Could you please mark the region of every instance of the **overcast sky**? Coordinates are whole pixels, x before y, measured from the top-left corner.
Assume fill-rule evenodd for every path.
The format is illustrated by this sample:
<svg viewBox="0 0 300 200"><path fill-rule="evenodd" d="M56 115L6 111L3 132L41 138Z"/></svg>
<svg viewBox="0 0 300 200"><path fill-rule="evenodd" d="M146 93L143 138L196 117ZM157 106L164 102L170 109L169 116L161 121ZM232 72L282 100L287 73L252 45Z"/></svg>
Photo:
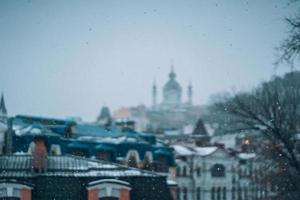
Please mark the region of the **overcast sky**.
<svg viewBox="0 0 300 200"><path fill-rule="evenodd" d="M288 0L253 0L249 1L237 0L196 0L170 1L162 0L140 1L117 1L109 0L87 1L83 0L61 1L21 1L1 0L0 5L0 91L4 92L7 108L10 115L23 114L56 117L80 116L88 122L95 119L103 105L116 109L122 106L132 106L142 103L151 105L151 86L155 79L157 83L160 103L163 84L167 81L172 59L177 73L177 79L183 87L183 100L186 100L186 87L191 80L194 91L194 104L207 104L211 95L234 88L243 90L251 88L275 73L281 74L289 69L283 66L275 72L273 64L276 60L276 47L285 36L288 29L283 18L295 14L298 4L288 5Z"/></svg>

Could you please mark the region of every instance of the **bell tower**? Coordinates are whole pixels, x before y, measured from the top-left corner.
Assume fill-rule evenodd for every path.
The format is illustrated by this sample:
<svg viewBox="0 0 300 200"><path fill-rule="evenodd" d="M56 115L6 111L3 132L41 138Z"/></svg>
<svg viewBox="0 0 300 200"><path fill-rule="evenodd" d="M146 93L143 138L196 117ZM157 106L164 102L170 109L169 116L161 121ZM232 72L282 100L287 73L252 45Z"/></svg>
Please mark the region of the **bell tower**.
<svg viewBox="0 0 300 200"><path fill-rule="evenodd" d="M188 94L188 105L192 105L192 98L193 94L191 82L189 82L188 89L187 94L188 92L187 96Z"/></svg>
<svg viewBox="0 0 300 200"><path fill-rule="evenodd" d="M152 90L152 104L153 108L156 108L157 104L157 88L155 80L153 83Z"/></svg>

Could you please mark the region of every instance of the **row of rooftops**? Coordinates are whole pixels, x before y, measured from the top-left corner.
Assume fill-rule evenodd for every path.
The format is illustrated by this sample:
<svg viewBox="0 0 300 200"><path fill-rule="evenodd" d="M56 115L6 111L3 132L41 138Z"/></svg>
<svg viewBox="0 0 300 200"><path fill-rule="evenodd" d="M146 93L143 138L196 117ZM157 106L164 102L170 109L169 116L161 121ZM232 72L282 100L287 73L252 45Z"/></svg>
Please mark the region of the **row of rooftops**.
<svg viewBox="0 0 300 200"><path fill-rule="evenodd" d="M68 121L45 118L17 116L13 119L13 126L8 127L2 123L0 127L0 133L5 133L6 138L9 133L12 137L13 151L0 156L0 178L4 184L13 183L19 184L26 180L26 186L30 187L33 191L32 195L37 198L40 190L47 190L47 181L56 179L60 188L67 188L66 181L73 177L84 184L78 185L70 183L70 188L82 191L82 187L97 185L102 181L112 180L113 182L125 180L126 186L130 187L133 192L129 195L134 199L157 199L146 195L149 195L146 190L141 194L138 192L143 190L143 184L149 184L148 188L153 187L169 193L168 187L176 186L176 183L171 183L167 182L167 175L130 167L112 162L97 159L71 155L67 151L61 155L52 155L49 151L50 144L61 145L63 149L74 148L93 149L103 149L115 151L125 146L128 151L131 148L138 151L142 146L147 150L159 153L163 153L173 159L170 148L159 142L154 138L146 134L142 134L132 131L107 130L100 127ZM23 148L20 146L26 146L25 151L33 142L34 146L32 154L24 153L16 150ZM170 194L155 194L160 199L170 199ZM54 190L55 186L51 190L56 193L67 194L64 190L60 191ZM73 130L75 134L67 134ZM70 127L76 128L70 131ZM58 132L56 127L60 127ZM140 181L140 185L135 184ZM41 181L46 184L40 184ZM60 131L65 130L66 132Z"/></svg>
<svg viewBox="0 0 300 200"><path fill-rule="evenodd" d="M14 131L13 142L13 146L14 152L28 152L31 143L35 137L41 135L46 137L49 144L47 147L49 153L51 144L59 145L63 155L70 153L74 149L80 149L86 152L86 157L94 157L98 151L108 151L112 153L114 157L112 161L124 160L126 158L128 151L133 150L138 152L140 160L144 159L147 151L152 153L154 161L159 154L167 157L168 165L173 166L176 164L172 153L172 149L159 140L156 140L155 136L149 134L136 132L132 130L107 129L91 124L84 124L69 120L64 120L49 118L37 117L21 115L17 115L13 120L13 127Z"/></svg>
<svg viewBox="0 0 300 200"><path fill-rule="evenodd" d="M0 156L0 184L5 187L11 187L22 188L20 199L25 198L23 191L25 187L27 193L34 199L85 199L91 195L90 188L96 188L98 195L101 194L99 188L108 184L120 189L121 197L125 187L129 191L130 199L143 199L147 200L160 199L170 200L173 193L171 192L172 188L176 188L176 182L167 181L167 174L162 174L137 168L130 167L112 162L97 159L71 155L67 153L60 155L52 155L49 151L49 144L61 145L62 148L81 147L85 149L103 149L115 151L122 146L126 146L138 150L143 145L146 149L161 153L161 150L171 158L173 158L170 148L149 135L130 131L109 130L91 125L74 123L70 121L21 116L16 116L13 121L13 126L0 125L0 137L5 132L5 138L10 134L12 136L13 151ZM34 146L32 154L15 151L25 144L29 147L33 142ZM150 190L155 190L156 192L152 194ZM6 193L11 190L5 189ZM68 133L73 130L73 134ZM122 190L119 188L122 184Z"/></svg>

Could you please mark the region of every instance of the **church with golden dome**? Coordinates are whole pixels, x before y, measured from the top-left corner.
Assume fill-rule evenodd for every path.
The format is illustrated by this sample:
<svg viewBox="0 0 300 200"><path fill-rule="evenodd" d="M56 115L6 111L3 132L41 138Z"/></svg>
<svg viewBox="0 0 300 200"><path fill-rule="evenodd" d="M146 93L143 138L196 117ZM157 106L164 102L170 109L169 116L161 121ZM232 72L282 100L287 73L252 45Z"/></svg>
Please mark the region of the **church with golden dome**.
<svg viewBox="0 0 300 200"><path fill-rule="evenodd" d="M193 94L193 88L190 82L185 92L179 82L176 79L176 74L172 65L168 76L169 76L167 81L162 88L162 100L158 104L158 91L156 83L153 84L152 89L152 104L151 109L147 111L147 116L150 122L150 129L155 132L160 131L173 130L177 130L183 132L186 127L190 126L194 126L200 115L200 110L199 106L193 104L192 100ZM184 92L186 95L186 101L183 101Z"/></svg>
<svg viewBox="0 0 300 200"><path fill-rule="evenodd" d="M161 103L157 105L157 88L156 83L153 84L152 91L152 105L153 109L158 110L169 110L178 109L189 106L192 106L192 94L193 96L191 83L189 83L187 90L187 102L184 103L182 100L182 90L183 92L181 85L177 82L176 77L176 73L175 73L173 65L172 64L171 69L171 70L169 74L169 80L164 84L162 92L162 96L163 98Z"/></svg>
<svg viewBox="0 0 300 200"><path fill-rule="evenodd" d="M118 110L114 112L113 117L114 121L123 120L127 120L129 119L135 121L135 126L137 131L157 133L165 133L169 131L175 131L179 133L191 133L196 123L200 116L200 106L196 105L193 105L192 96L193 98L193 89L191 83L189 83L185 91L180 84L176 79L176 73L172 64L170 71L168 75L168 79L163 86L161 91L161 95L155 82L152 87L152 105L148 107L141 105L135 107L123 108ZM161 101L158 101L158 97L161 97Z"/></svg>

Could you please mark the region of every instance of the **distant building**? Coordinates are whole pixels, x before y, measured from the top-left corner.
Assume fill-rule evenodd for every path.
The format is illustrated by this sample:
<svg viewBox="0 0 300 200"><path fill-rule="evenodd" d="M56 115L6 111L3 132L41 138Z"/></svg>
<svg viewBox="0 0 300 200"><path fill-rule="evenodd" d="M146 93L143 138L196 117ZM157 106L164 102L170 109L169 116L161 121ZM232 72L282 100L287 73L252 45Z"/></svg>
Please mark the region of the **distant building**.
<svg viewBox="0 0 300 200"><path fill-rule="evenodd" d="M122 108L116 111L112 117L116 120L122 120L128 119L132 120L136 122L136 127L138 131L154 133L164 133L177 131L180 134L186 134L187 131L191 131L187 134L191 134L194 126L200 116L200 107L196 105L193 105L193 88L190 82L187 88L187 101L183 103L183 90L181 85L177 82L176 78L176 74L172 65L171 70L169 74L169 79L164 85L162 89L162 100L160 103L158 100L158 89L156 83L153 84L152 89L152 107L139 106L127 108Z"/></svg>
<svg viewBox="0 0 300 200"><path fill-rule="evenodd" d="M121 108L114 112L113 117L112 117L115 123L130 121L134 121L135 127L135 131L140 132L142 132L148 129L149 125L149 119L147 115L147 108L143 105L139 105L135 107L125 108L126 107Z"/></svg>
<svg viewBox="0 0 300 200"><path fill-rule="evenodd" d="M148 131L157 133L162 132L167 132L171 130L176 130L183 134L187 130L189 126L194 126L196 122L200 116L200 106L194 106L192 101L193 95L193 90L190 82L187 89L187 101L183 102L182 98L183 94L182 86L177 82L176 78L176 74L172 65L171 70L169 74L169 79L164 85L162 89L162 99L161 103L158 103L158 90L155 82L152 88L152 108L148 109L147 116L149 118L149 122Z"/></svg>
<svg viewBox="0 0 300 200"><path fill-rule="evenodd" d="M110 128L112 125L112 119L109 108L107 106L103 106L105 107L102 107L101 111L98 117L97 118L96 124L97 124L101 126L106 128Z"/></svg>
<svg viewBox="0 0 300 200"><path fill-rule="evenodd" d="M182 89L181 85L177 82L176 78L176 74L173 66L171 66L171 70L169 74L169 79L165 84L163 87L162 96L163 98L161 103L157 105L157 87L155 83L154 84L152 90L152 101L153 99L152 105L153 109L164 110L170 110L177 109L192 105L192 95L193 97L192 87L189 83L187 95L188 99L186 103L182 103Z"/></svg>

